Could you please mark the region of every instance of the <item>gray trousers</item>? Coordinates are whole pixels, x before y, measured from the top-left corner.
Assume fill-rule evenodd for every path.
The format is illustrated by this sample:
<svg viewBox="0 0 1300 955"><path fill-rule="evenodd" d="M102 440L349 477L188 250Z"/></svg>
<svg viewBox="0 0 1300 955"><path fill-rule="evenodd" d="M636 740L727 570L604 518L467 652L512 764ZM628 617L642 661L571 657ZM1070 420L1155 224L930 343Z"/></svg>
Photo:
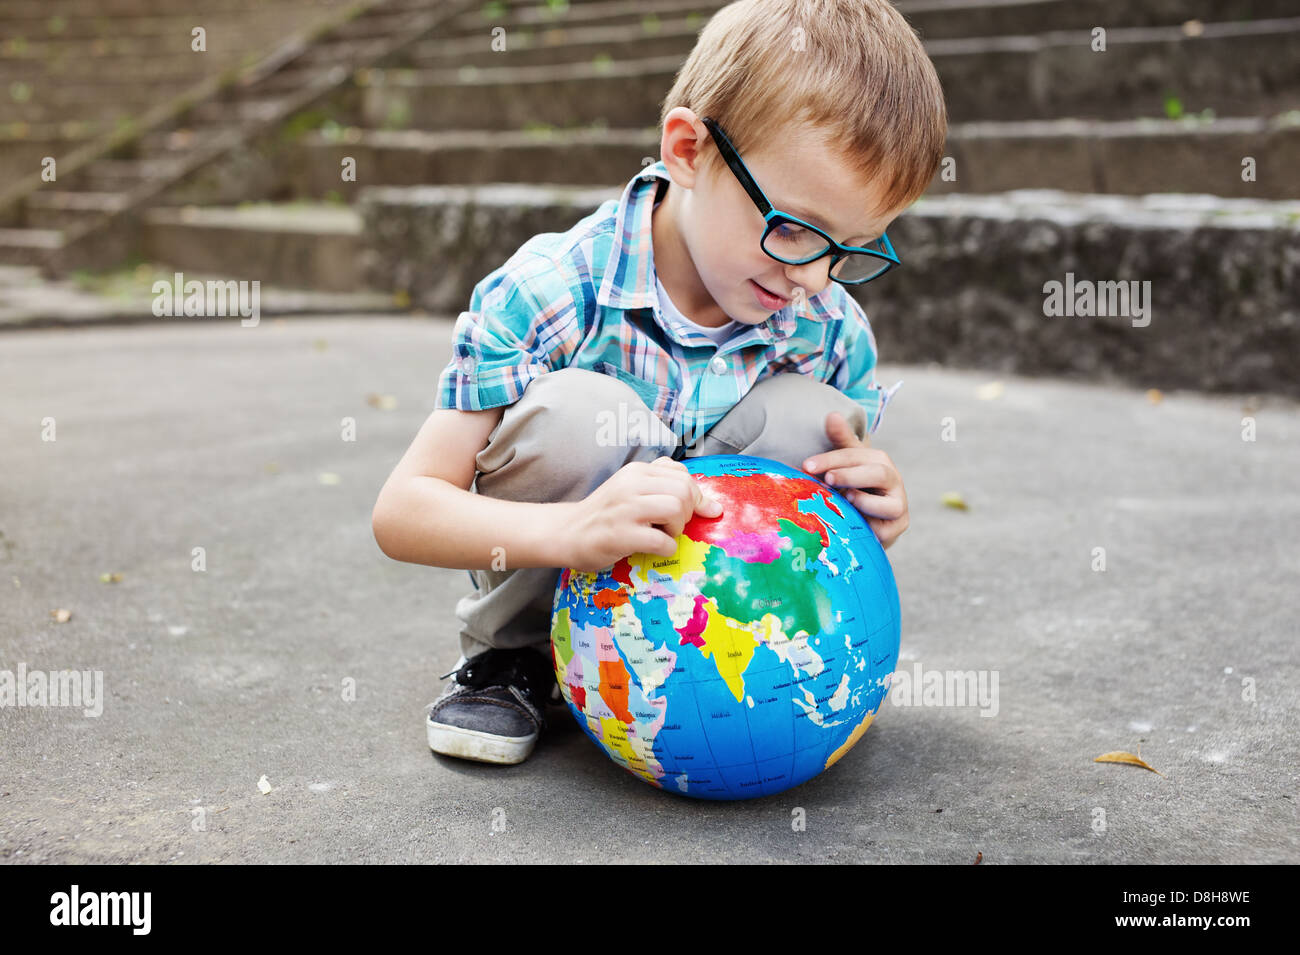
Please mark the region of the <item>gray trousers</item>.
<svg viewBox="0 0 1300 955"><path fill-rule="evenodd" d="M722 454L747 454L773 459L799 469L806 458L833 448L825 432L825 418L829 411L839 411L861 439L865 434L866 410L832 386L800 374L780 373L757 383L731 410L689 448L680 444L669 427L652 413L631 386L615 377L573 366L544 374L530 382L520 400L506 408L486 447L476 455L475 492L499 499L533 502L580 501L628 462ZM455 610L460 626L461 651L467 659L489 648L533 647L550 658L550 625L554 594L561 568L470 569L476 590L457 601ZM621 418L644 425L622 429L627 441L611 442L597 424Z"/></svg>

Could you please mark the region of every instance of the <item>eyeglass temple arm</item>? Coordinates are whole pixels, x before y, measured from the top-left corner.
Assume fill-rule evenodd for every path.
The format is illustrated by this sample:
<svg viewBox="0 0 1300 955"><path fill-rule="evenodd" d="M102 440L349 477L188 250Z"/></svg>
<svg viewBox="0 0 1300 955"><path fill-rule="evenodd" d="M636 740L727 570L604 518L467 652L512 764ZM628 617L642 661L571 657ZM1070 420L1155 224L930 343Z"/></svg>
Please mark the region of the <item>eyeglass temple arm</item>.
<svg viewBox="0 0 1300 955"><path fill-rule="evenodd" d="M753 180L739 159L738 152L723 131L711 118L706 117L701 120L708 129L723 159L737 177L743 187L759 208L762 215L766 216L772 212L774 208L760 188Z"/></svg>

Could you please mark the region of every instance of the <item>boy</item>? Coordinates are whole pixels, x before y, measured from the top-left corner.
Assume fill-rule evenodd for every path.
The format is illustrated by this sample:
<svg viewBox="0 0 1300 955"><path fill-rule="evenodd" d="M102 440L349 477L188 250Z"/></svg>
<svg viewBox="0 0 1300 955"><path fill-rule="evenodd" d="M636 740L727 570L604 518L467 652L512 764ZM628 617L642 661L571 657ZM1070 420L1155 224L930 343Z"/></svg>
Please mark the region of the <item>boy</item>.
<svg viewBox="0 0 1300 955"><path fill-rule="evenodd" d="M478 285L454 329L454 357L441 373L437 405L380 493L372 518L376 541L394 559L469 570L476 589L457 603L462 656L442 696L425 710L429 746L437 753L488 762L518 763L528 756L546 725L546 703L559 701L549 650L550 610L560 568L600 570L637 551L672 556L676 537L694 514L718 517L720 505L704 498L681 457L742 452L782 461L840 487L888 548L909 522L902 480L887 454L868 446L892 392L875 383L876 346L867 319L846 288L880 276L898 261L884 230L927 187L942 159L947 119L937 76L913 30L887 0L740 0L720 10L703 30L662 106L661 160L630 180L622 193L565 232L536 235Z"/></svg>

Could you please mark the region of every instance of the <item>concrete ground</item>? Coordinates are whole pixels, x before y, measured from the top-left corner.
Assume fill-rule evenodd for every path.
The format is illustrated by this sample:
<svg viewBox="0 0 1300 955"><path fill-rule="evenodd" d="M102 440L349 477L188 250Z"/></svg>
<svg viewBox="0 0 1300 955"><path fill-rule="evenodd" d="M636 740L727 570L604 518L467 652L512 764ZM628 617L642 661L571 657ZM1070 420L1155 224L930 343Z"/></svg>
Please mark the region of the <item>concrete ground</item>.
<svg viewBox="0 0 1300 955"><path fill-rule="evenodd" d="M450 321L361 317L272 320L244 329L235 318L0 334L0 671L101 670L103 715L63 707L0 708L0 859L10 862L910 862L1221 863L1300 862L1297 608L1300 604L1300 406L1279 399L1168 394L1157 402L1140 390L928 368L883 366L880 380L906 379L873 442L890 453L907 483L912 526L891 551L904 614L901 670L997 673L996 708L885 704L861 743L825 774L785 794L729 805L676 798L627 776L595 748L563 711L531 760L515 768L490 767L433 757L426 746L421 713L457 657L453 604L469 585L465 572L395 563L371 538L370 513L380 486L433 406L436 379L449 354ZM1093 758L1136 749L1162 775ZM343 418L356 419L356 441L340 439ZM943 505L945 492L962 494L967 511ZM1255 441L1242 440L1245 416L1255 421Z"/></svg>

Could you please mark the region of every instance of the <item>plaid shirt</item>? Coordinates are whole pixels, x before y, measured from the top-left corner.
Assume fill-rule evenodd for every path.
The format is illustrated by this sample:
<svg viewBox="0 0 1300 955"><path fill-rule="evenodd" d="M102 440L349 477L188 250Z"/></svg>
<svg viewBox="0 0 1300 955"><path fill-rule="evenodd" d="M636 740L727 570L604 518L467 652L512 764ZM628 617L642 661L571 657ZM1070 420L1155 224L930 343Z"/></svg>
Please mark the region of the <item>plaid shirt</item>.
<svg viewBox="0 0 1300 955"><path fill-rule="evenodd" d="M864 312L841 284L831 282L796 314L794 301L757 325L739 327L718 347L703 334L662 320L653 265L652 213L658 190L670 177L660 161L631 178L618 200L610 198L565 233L543 233L530 238L501 266L477 283L468 310L460 313L454 328L453 357L440 375L436 408L480 410L516 403L531 380L547 372L574 365L624 380L687 447L705 433L761 380L776 373L795 372L829 383L866 409L869 434L878 428L883 410L901 381L887 390L875 382L876 341Z"/></svg>

